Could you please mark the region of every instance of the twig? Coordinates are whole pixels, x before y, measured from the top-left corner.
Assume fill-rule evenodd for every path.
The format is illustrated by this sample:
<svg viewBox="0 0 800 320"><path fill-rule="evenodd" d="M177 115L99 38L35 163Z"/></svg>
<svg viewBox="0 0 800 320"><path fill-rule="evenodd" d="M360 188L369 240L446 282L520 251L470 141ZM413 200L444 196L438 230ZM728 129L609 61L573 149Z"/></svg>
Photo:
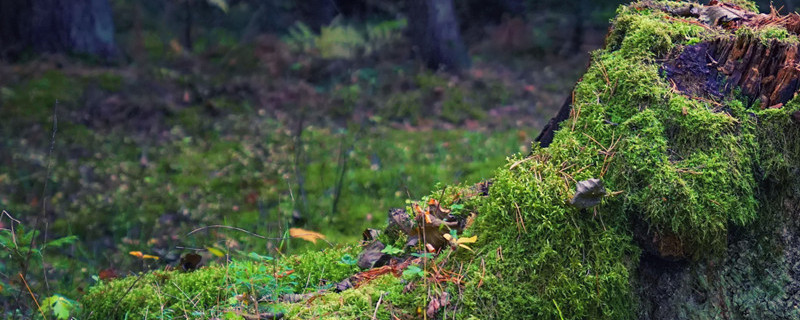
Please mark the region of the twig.
<svg viewBox="0 0 800 320"><path fill-rule="evenodd" d="M383 292L379 297L379 299L377 303L373 314L372 319L373 320L377 319L377 313L380 305L382 301L383 296L387 293L385 292Z"/></svg>
<svg viewBox="0 0 800 320"><path fill-rule="evenodd" d="M529 156L531 157L527 157L521 160L517 161L510 166L509 169L510 170L512 170L521 164L534 158L532 157L534 156Z"/></svg>
<svg viewBox="0 0 800 320"><path fill-rule="evenodd" d="M514 203L515 208L516 206L517 211L518 221L517 225L518 233L521 233L520 227L520 223L522 228L521 229L525 231L526 235L527 233L527 228L526 230L524 219L521 213L521 211L517 203Z"/></svg>
<svg viewBox="0 0 800 320"><path fill-rule="evenodd" d="M247 234L263 239L271 239L273 238L268 238L254 233L237 227L222 225L211 225L209 226L201 227L193 230L185 235L188 236L200 231L207 229L214 228L219 228L230 229L246 233ZM281 238L275 238L274 240L283 239Z"/></svg>
<svg viewBox="0 0 800 320"><path fill-rule="evenodd" d="M52 163L51 159L54 148L56 135L58 126L57 113L58 100L57 99L53 107L53 127L49 151L47 158L47 166L45 178L42 190L42 213L34 219L33 230L38 230L40 221L46 220L46 192ZM35 242L35 235L30 240L28 247L29 249L24 262L22 266L21 275L22 276L26 275L27 273ZM42 259L43 271L46 287L49 288L47 273L44 266L44 256L41 255ZM19 302L21 292L21 290L17 297L17 301Z"/></svg>
<svg viewBox="0 0 800 320"><path fill-rule="evenodd" d="M114 305L114 309L112 310L111 314L116 314L116 312L119 307L121 302L140 280L144 275L146 273L143 271L141 272L140 272L136 279L134 281L119 299L118 298ZM91 314L90 312L90 316L86 318L90 318Z"/></svg>
<svg viewBox="0 0 800 320"><path fill-rule="evenodd" d="M47 318L44 313L41 307L36 298L32 292L29 286L22 273L18 273L19 276L25 285L28 291L35 303L43 318L46 320Z"/></svg>

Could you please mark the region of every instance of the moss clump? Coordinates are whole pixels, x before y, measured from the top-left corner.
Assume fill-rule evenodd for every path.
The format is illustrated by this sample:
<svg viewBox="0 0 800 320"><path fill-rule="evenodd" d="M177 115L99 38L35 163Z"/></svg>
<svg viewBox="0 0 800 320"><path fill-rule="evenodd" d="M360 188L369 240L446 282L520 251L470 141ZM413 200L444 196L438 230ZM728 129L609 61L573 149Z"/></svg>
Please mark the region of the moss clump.
<svg viewBox="0 0 800 320"><path fill-rule="evenodd" d="M485 318L576 319L625 319L634 317L637 306L632 294L632 277L639 258L639 250L633 242L632 221L644 221L654 236L672 239L671 246L657 248L679 257L697 261L722 257L727 249L728 231L732 225L746 227L758 218L761 174L786 176L786 169L797 167L796 129L791 130L788 116L795 110L791 102L782 110L752 110L734 96L716 101L685 95L676 91L661 75L654 59L703 37L702 29L649 10L634 9L635 5L619 9L606 49L595 52L591 66L575 90L572 113L547 149L536 149L526 158L514 157L496 175L489 197L479 205L480 216L475 223L474 232L480 239L478 255L468 266L469 281L465 291L469 314ZM593 210L580 210L567 205L577 181L599 177L613 194Z"/></svg>
<svg viewBox="0 0 800 320"><path fill-rule="evenodd" d="M191 272L169 271L157 271L107 282L102 282L92 287L81 301L85 312L84 319L120 319L125 317L135 319L162 319L165 315L194 318L214 318L231 309L254 308L246 301L242 301L241 297L248 296L277 300L282 294L303 293L329 287L356 272L352 246L308 253L277 260L269 257L250 254L250 258L233 261L224 266L214 265ZM263 303L261 309L277 310L268 303Z"/></svg>
<svg viewBox="0 0 800 320"><path fill-rule="evenodd" d="M391 275L384 275L356 288L337 293L322 294L316 298L310 299L308 303L280 304L278 308L284 310L287 319L372 319L374 314L379 319L391 319L392 314L406 318L416 318L420 316L417 312L417 308L424 308L425 298L427 294L424 286L411 286L411 291L404 292L405 285L401 279ZM381 304L377 305L380 299Z"/></svg>

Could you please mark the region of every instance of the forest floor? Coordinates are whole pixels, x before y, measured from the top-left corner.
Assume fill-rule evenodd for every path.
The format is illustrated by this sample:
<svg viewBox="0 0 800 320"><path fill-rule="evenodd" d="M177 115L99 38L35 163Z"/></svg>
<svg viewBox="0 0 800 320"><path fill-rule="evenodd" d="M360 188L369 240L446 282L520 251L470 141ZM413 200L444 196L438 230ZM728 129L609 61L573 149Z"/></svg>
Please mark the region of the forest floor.
<svg viewBox="0 0 800 320"><path fill-rule="evenodd" d="M0 297L18 298L23 287L14 274L27 268L29 286L42 298L56 293L75 300L96 280L177 263L182 252L200 248L206 261L225 260L225 256L251 252L269 254L280 248L284 254L328 246L281 239L291 226L322 232L331 243L354 243L365 228L384 226L389 208L406 206L405 200L418 198L443 184L475 183L488 178L511 154L528 152L531 142L559 106L587 64L588 54L555 59L496 55L500 48L485 45L473 51L473 68L459 75L427 71L401 51L403 43L365 55L328 57L323 48L297 49L283 39L263 37L253 46L208 47L189 54L177 46L149 46L148 58L127 66L100 66L78 59L50 55L16 65L0 65L0 118L7 119L0 128L0 207L0 229L14 227L19 236L45 229L47 239L66 239L47 248L36 267L24 254L0 263ZM128 252L141 252L160 257L159 261L145 265ZM217 225L239 228L261 235L267 239L229 229L203 228Z"/></svg>

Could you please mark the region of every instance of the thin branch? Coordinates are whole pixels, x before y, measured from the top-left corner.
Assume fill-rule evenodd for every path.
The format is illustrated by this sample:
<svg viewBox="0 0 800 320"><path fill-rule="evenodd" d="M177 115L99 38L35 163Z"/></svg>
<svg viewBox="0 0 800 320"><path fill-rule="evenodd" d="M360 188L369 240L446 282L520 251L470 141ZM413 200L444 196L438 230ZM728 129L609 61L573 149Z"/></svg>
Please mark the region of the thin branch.
<svg viewBox="0 0 800 320"><path fill-rule="evenodd" d="M380 296L375 308L372 318L372 320L378 319L377 318L377 313L380 305L382 301L383 296L387 293L386 292L382 292Z"/></svg>
<svg viewBox="0 0 800 320"><path fill-rule="evenodd" d="M45 178L42 190L42 213L34 219L33 230L38 230L40 221L46 220L46 205L47 201L46 196L47 186L50 176L51 165L52 165L51 159L55 144L55 140L58 127L57 113L58 101L57 99L53 107L53 127L49 151L46 161L47 161L47 166ZM34 246L36 237L32 235L28 247L29 249L21 270L20 276L24 278L27 274L28 269ZM49 288L49 285L46 272L44 265L44 256L42 255L42 265L46 287ZM21 290L17 297L17 301L19 302L21 297Z"/></svg>
<svg viewBox="0 0 800 320"><path fill-rule="evenodd" d="M239 231L261 239L282 239L280 238L268 238L264 236L257 234L241 228L231 226L221 225L209 225L211 226L206 226L195 229L185 235L187 236L191 235L195 233L206 229L217 228L229 229Z"/></svg>

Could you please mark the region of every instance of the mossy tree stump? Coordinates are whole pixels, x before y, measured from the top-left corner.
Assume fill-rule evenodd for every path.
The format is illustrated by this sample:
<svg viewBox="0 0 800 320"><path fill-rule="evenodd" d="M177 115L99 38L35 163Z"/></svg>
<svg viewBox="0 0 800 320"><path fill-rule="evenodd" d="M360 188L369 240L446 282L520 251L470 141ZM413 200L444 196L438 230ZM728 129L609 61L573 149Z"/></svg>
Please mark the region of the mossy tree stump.
<svg viewBox="0 0 800 320"><path fill-rule="evenodd" d="M487 196L458 198L469 187L449 188L429 195L454 213L478 213L473 225L465 230L478 238L470 250L444 247L436 258L424 260L404 283L389 275L363 286L299 303L279 304L290 318L386 318L415 319L428 312L430 318L487 319L800 319L800 192L800 140L797 49L800 20L797 15L758 14L750 2L699 4L667 1L640 1L618 9L604 48L593 53L591 65L556 118L550 124L528 156L517 155L495 173ZM580 181L599 179L607 191L599 205L583 209L569 204ZM95 294L85 301L87 306L102 305L103 297ZM93 290L104 295L127 286L105 286ZM405 240L392 238L381 241L401 247ZM451 277L440 277L445 269Z"/></svg>

